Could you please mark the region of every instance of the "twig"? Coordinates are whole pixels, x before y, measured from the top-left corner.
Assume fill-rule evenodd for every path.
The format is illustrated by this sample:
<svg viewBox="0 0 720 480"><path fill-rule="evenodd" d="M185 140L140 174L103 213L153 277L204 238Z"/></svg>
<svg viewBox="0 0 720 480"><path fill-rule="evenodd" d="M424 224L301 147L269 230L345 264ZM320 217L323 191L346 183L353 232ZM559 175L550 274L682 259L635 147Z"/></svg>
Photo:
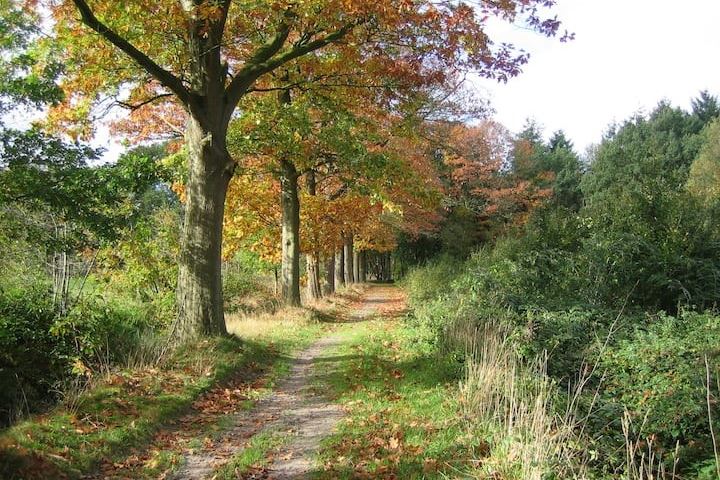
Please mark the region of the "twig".
<svg viewBox="0 0 720 480"><path fill-rule="evenodd" d="M711 390L710 386L711 378L709 362L706 354L704 358L706 369L706 399L708 411L708 416L709 426L713 444L713 450L715 458L715 465L718 478L720 478L720 452L718 451L718 447L713 425L713 420L711 410L712 410L711 403Z"/></svg>

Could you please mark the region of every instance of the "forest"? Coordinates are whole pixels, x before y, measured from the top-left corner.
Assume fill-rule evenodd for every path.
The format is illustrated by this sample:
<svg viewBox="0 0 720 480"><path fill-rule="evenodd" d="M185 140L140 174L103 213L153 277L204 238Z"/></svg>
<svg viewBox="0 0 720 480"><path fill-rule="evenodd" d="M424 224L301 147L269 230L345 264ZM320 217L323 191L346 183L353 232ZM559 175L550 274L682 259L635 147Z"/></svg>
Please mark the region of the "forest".
<svg viewBox="0 0 720 480"><path fill-rule="evenodd" d="M608 125L600 141L581 153L564 131L546 132L538 118L514 133L499 121L491 103L467 78L511 82L532 59L522 47L490 33L493 22L520 25L561 48L576 37L554 14L554 0L514 0L469 2L330 0L192 0L147 2L0 0L0 479L448 479L542 480L547 479L720 480L720 101L714 91L700 90L685 109L659 97L654 108ZM111 137L122 144L114 157Z"/></svg>

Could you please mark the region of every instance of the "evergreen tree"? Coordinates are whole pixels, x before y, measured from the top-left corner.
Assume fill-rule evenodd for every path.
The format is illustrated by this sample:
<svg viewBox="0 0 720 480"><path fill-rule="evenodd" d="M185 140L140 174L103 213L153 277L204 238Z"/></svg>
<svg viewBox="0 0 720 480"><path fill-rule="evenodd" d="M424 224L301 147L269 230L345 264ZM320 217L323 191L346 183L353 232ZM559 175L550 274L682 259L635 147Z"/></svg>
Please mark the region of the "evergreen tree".
<svg viewBox="0 0 720 480"><path fill-rule="evenodd" d="M720 105L716 96L711 95L706 89L700 92L699 96L691 101L693 115L697 121L698 131L720 116Z"/></svg>

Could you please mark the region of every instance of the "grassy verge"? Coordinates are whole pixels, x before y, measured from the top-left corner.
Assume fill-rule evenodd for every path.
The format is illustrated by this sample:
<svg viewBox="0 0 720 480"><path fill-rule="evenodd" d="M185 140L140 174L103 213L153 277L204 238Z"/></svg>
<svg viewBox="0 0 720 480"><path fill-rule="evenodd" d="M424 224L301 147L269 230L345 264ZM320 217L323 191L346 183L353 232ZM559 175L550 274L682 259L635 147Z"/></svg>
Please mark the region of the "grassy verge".
<svg viewBox="0 0 720 480"><path fill-rule="evenodd" d="M465 466L471 458L477 458L476 450L485 448L481 442L469 436L459 416L458 378L461 365L455 361L417 349L417 333L398 321L376 320L353 326L344 333L346 340L333 355L335 361L324 364L318 381L329 387L348 413L347 418L342 421L336 434L327 440L321 454L324 470L316 473L318 478L442 478Z"/></svg>
<svg viewBox="0 0 720 480"><path fill-rule="evenodd" d="M238 403L246 407L272 387L274 379L287 370L288 354L311 343L324 329L310 310L283 311L253 319L243 318L230 319L230 331L244 338L213 338L188 345L176 351L168 361L159 367L120 370L94 382L92 388L44 415L34 417L0 433L0 479L76 478L99 469L115 469L117 462L132 463L134 458L127 456L135 449L147 446L162 426L196 408L213 416L213 405L198 405L198 402L231 401L236 407ZM133 478L152 477L176 465L180 458L176 451L153 448L150 457L139 459L143 464L133 469ZM217 395L203 395L238 376L244 378L266 377L262 385L226 394L221 388ZM223 426L214 420L199 431L200 437Z"/></svg>

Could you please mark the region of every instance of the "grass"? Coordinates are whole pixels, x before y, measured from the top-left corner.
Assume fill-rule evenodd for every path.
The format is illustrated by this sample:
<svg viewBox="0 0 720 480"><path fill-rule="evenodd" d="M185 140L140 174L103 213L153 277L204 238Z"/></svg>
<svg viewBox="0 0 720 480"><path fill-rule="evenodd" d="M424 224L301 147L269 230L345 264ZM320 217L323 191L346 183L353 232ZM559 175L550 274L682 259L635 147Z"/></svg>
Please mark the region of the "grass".
<svg viewBox="0 0 720 480"><path fill-rule="evenodd" d="M559 410L557 388L546 374L547 356L539 357L531 362L523 361L510 343L508 329L490 323L481 328L471 325L455 324L456 335L465 338L468 348L464 378L460 384L461 411L469 432L474 436L486 439L488 447L469 473L476 478L499 478L511 480L541 480L545 478L586 478L584 459L571 447L576 442L575 427L579 425L575 418L572 405L568 406L563 414L555 414ZM573 394L575 399L580 394L579 390Z"/></svg>
<svg viewBox="0 0 720 480"><path fill-rule="evenodd" d="M76 478L99 469L114 468L116 463L134 463L133 450L145 448L163 426L189 412L212 388L232 380L234 376L253 377L264 375L264 381L259 388L252 388L242 394L248 398L239 402L240 408L247 408L271 389L275 381L287 371L290 353L309 344L323 332L325 327L315 320L312 311L298 310L288 311L281 310L273 315L262 315L257 319L229 317L229 330L243 340L232 337L206 339L180 348L161 366L120 370L95 381L90 389L44 415L33 417L0 433L0 478L9 480L39 478ZM171 450L151 449L148 458L143 458L143 465L133 467L133 478L156 478L159 471L172 468L179 462L178 453ZM210 434L219 427L217 422L210 422L200 434ZM222 424L221 415L214 419Z"/></svg>
<svg viewBox="0 0 720 480"><path fill-rule="evenodd" d="M270 453L279 447L287 440L288 436L283 436L280 432L276 432L265 430L253 436L248 443L248 445L244 448L214 474L213 478L220 480L230 480L239 478L253 470L261 469L271 461Z"/></svg>
<svg viewBox="0 0 720 480"><path fill-rule="evenodd" d="M475 437L469 436L459 416L458 378L462 366L453 359L423 353L415 347L416 333L398 320L373 320L347 328L344 333L345 340L332 355L334 361L325 363L319 372L318 387L327 387L347 411L347 418L341 421L337 433L325 441L321 456L324 469L316 473L317 478L347 479L352 478L442 478L462 467L486 446Z"/></svg>

